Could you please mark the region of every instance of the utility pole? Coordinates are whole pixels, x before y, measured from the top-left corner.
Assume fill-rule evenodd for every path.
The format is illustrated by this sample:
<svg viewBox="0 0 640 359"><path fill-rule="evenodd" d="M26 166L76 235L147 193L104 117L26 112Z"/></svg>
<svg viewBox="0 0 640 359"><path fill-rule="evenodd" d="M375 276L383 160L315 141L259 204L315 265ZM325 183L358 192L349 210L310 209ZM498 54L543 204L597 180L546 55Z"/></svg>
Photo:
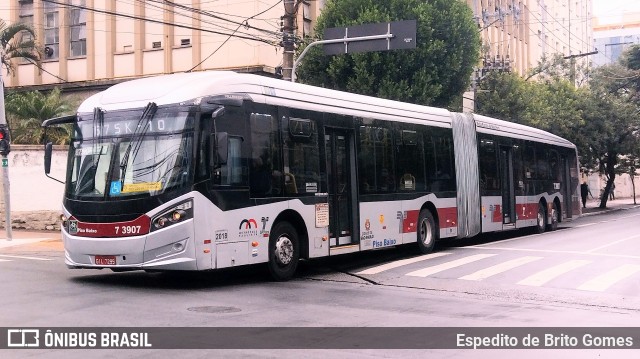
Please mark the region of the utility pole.
<svg viewBox="0 0 640 359"><path fill-rule="evenodd" d="M12 240L11 214L10 205L10 188L9 177L8 160L7 156L10 150L10 136L5 114L4 88L4 84L2 76L2 70L0 67L0 146L0 152L2 164L2 177L4 197L5 213L5 226L7 238L7 242ZM1 52L4 49L0 49Z"/></svg>
<svg viewBox="0 0 640 359"><path fill-rule="evenodd" d="M283 23L283 36L282 45L284 49L283 54L283 62L282 69L283 79L287 81L291 81L294 61L294 35L296 11L296 0L284 0L285 15L282 17Z"/></svg>

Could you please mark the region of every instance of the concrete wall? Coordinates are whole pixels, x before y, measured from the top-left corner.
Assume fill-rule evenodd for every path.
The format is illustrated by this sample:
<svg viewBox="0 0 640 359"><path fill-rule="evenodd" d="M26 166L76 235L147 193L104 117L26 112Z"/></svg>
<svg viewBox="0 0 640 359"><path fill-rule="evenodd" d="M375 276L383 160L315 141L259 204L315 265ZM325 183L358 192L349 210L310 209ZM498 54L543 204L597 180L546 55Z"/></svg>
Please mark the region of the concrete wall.
<svg viewBox="0 0 640 359"><path fill-rule="evenodd" d="M61 213L64 185L45 176L44 169L44 151L43 146L21 145L12 145L11 151L7 157L8 163L12 228L20 229L53 230L59 229L59 217ZM67 146L54 146L52 161L51 176L63 181L66 170ZM4 183L0 188L0 227L4 228L6 208L4 198ZM3 181L4 175L0 175L0 182ZM5 169L0 167L0 171Z"/></svg>

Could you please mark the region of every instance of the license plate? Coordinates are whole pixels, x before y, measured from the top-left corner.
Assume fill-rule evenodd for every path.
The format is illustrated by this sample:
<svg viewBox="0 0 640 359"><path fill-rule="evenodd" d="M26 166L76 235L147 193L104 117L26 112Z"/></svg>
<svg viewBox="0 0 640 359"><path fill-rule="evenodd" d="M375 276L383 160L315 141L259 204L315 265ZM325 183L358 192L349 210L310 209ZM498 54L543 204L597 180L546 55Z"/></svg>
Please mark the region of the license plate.
<svg viewBox="0 0 640 359"><path fill-rule="evenodd" d="M95 264L98 265L116 265L116 257L114 256L96 255L95 258Z"/></svg>

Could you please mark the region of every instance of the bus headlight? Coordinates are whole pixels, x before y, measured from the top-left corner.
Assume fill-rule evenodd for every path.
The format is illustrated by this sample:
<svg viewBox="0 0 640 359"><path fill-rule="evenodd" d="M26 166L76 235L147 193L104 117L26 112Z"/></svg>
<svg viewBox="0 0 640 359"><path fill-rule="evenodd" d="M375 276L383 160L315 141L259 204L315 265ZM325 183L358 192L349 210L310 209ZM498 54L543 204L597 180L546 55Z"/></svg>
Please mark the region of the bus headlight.
<svg viewBox="0 0 640 359"><path fill-rule="evenodd" d="M157 215L152 218L152 226L151 231L157 230L168 227L174 224L179 223L188 219L193 218L193 200L190 199L175 206Z"/></svg>

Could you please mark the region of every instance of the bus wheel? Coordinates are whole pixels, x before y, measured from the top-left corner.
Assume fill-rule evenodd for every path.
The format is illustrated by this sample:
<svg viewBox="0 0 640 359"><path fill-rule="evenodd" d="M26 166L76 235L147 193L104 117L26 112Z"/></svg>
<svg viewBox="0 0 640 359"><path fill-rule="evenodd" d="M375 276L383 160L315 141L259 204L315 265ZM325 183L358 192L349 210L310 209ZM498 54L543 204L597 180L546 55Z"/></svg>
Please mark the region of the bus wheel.
<svg viewBox="0 0 640 359"><path fill-rule="evenodd" d="M551 212L551 223L548 224L546 228L549 231L553 231L557 229L559 221L560 212L558 208L557 203L554 202Z"/></svg>
<svg viewBox="0 0 640 359"><path fill-rule="evenodd" d="M269 242L269 255L268 268L273 279L279 281L286 281L293 277L297 267L299 258L299 243L297 231L289 222L278 222L272 229Z"/></svg>
<svg viewBox="0 0 640 359"><path fill-rule="evenodd" d="M547 218L545 209L543 204L540 202L538 207L537 220L537 226L536 224L535 232L539 234L544 233L547 225Z"/></svg>
<svg viewBox="0 0 640 359"><path fill-rule="evenodd" d="M418 247L421 253L426 254L430 253L433 249L435 244L436 238L436 227L435 222L432 215L430 211L425 209L420 212L418 222L417 239Z"/></svg>

